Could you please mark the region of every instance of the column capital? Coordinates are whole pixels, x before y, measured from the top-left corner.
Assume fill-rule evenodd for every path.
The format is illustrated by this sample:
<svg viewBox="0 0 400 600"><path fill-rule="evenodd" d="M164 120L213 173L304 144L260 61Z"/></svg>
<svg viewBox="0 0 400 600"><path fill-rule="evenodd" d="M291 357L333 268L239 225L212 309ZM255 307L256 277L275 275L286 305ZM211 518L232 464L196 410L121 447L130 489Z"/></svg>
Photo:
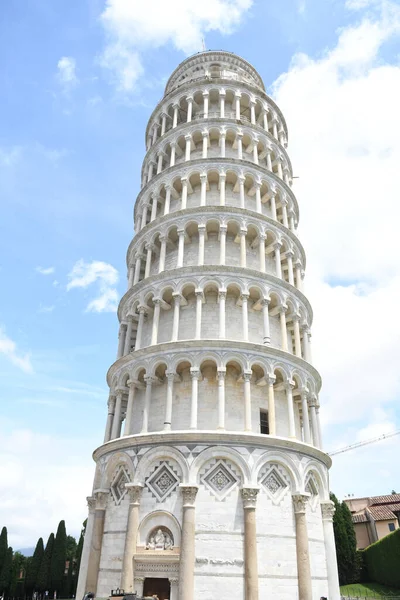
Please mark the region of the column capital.
<svg viewBox="0 0 400 600"><path fill-rule="evenodd" d="M277 308L279 308L279 313L287 314L286 313L288 309L288 306L286 305L281 305Z"/></svg>
<svg viewBox="0 0 400 600"><path fill-rule="evenodd" d="M336 509L334 503L331 501L327 501L325 502L321 502L321 507L322 519L328 521L332 521L334 514Z"/></svg>
<svg viewBox="0 0 400 600"><path fill-rule="evenodd" d="M149 307L148 306L140 305L138 308L138 310L139 314L143 314L146 315L149 309Z"/></svg>
<svg viewBox="0 0 400 600"><path fill-rule="evenodd" d="M202 137L205 138L209 136L209 134L208 130L204 130L200 133L202 133ZM200 177L201 179L201 174Z"/></svg>
<svg viewBox="0 0 400 600"><path fill-rule="evenodd" d="M125 486L129 494L130 500L130 504L133 504L138 506L140 504L141 496L143 489L144 486L140 484L132 483L126 483Z"/></svg>
<svg viewBox="0 0 400 600"><path fill-rule="evenodd" d="M204 223L199 223L198 227L198 231L202 233L205 233L206 229L206 224Z"/></svg>
<svg viewBox="0 0 400 600"><path fill-rule="evenodd" d="M284 388L288 391L289 389L289 391L293 390L295 386L295 382L292 380L291 380L284 382Z"/></svg>
<svg viewBox="0 0 400 600"><path fill-rule="evenodd" d="M217 378L218 380L222 380L225 379L226 373L226 368L218 368L217 371Z"/></svg>
<svg viewBox="0 0 400 600"><path fill-rule="evenodd" d="M208 96L209 95L209 91L207 90L205 90L202 92L203 96Z"/></svg>
<svg viewBox="0 0 400 600"><path fill-rule="evenodd" d="M245 227L241 227L239 233L240 236L246 236L247 234L247 228Z"/></svg>
<svg viewBox="0 0 400 600"><path fill-rule="evenodd" d="M179 487L181 490L183 498L183 507L193 507L194 505L198 490L199 489L197 485L181 484L180 483Z"/></svg>
<svg viewBox="0 0 400 600"><path fill-rule="evenodd" d="M127 386L131 389L136 387L137 381L129 379L127 382Z"/></svg>
<svg viewBox="0 0 400 600"><path fill-rule="evenodd" d="M193 367L191 367L190 370L190 374L192 379L196 379L198 380L201 376L201 374L200 369Z"/></svg>
<svg viewBox="0 0 400 600"><path fill-rule="evenodd" d="M308 401L308 404L310 408L316 408L317 406L317 398L315 396L311 396Z"/></svg>
<svg viewBox="0 0 400 600"><path fill-rule="evenodd" d="M225 179L226 177L226 172L222 171L220 172L219 173L220 180L221 178Z"/></svg>
<svg viewBox="0 0 400 600"><path fill-rule="evenodd" d="M96 505L96 498L93 496L89 496L86 498L88 507L90 513L94 512Z"/></svg>
<svg viewBox="0 0 400 600"><path fill-rule="evenodd" d="M170 147L171 149L176 147L176 141L173 141L169 142ZM173 186L168 186L171 187Z"/></svg>
<svg viewBox="0 0 400 600"><path fill-rule="evenodd" d="M157 377L150 375L145 375L144 378L144 380L146 384L146 386L151 386L159 381Z"/></svg>
<svg viewBox="0 0 400 600"><path fill-rule="evenodd" d="M220 224L219 231L220 234L228 232L227 231L227 225L225 224Z"/></svg>
<svg viewBox="0 0 400 600"><path fill-rule="evenodd" d="M242 376L244 381L246 381L250 382L250 380L252 375L252 371L250 370L244 370Z"/></svg>
<svg viewBox="0 0 400 600"><path fill-rule="evenodd" d="M294 509L295 514L301 514L306 512L306 508L307 502L309 498L309 494L293 494L292 497Z"/></svg>
<svg viewBox="0 0 400 600"><path fill-rule="evenodd" d="M151 250L149 251L154 251L155 249L155 244L154 244L150 242L149 242L145 244L145 248L147 251Z"/></svg>
<svg viewBox="0 0 400 600"><path fill-rule="evenodd" d="M199 297L203 299L204 295L204 293L202 289L196 288L195 291L195 295L197 299Z"/></svg>
<svg viewBox="0 0 400 600"><path fill-rule="evenodd" d="M266 297L262 298L261 303L262 306L266 306L268 307L271 301L271 299L269 298L264 298Z"/></svg>
<svg viewBox="0 0 400 600"><path fill-rule="evenodd" d="M265 378L268 384L268 385L273 386L275 384L276 380L276 376L273 374L267 374Z"/></svg>
<svg viewBox="0 0 400 600"><path fill-rule="evenodd" d="M285 257L288 258L292 258L293 260L294 256L294 251L290 249L285 252Z"/></svg>
<svg viewBox="0 0 400 600"><path fill-rule="evenodd" d="M241 494L243 502L243 508L246 509L256 508L257 496L260 490L259 488L244 487L242 488L241 489Z"/></svg>
<svg viewBox="0 0 400 600"><path fill-rule="evenodd" d="M242 302L243 304L243 302L247 302L249 298L249 293L242 293L240 297Z"/></svg>
<svg viewBox="0 0 400 600"><path fill-rule="evenodd" d="M243 132L239 130L238 132L237 130L236 137L237 138L242 139L244 134L243 133Z"/></svg>
<svg viewBox="0 0 400 600"><path fill-rule="evenodd" d="M115 394L112 394L110 393L108 401L108 407L109 411L113 411L115 408L116 398Z"/></svg>
<svg viewBox="0 0 400 600"><path fill-rule="evenodd" d="M282 242L281 241L277 241L273 244L273 248L276 252L276 250L281 248L282 244Z"/></svg>
<svg viewBox="0 0 400 600"><path fill-rule="evenodd" d="M115 392L117 397L120 396L122 397L123 394L126 393L126 389L122 387L117 387L119 388L116 388Z"/></svg>
<svg viewBox="0 0 400 600"><path fill-rule="evenodd" d="M188 94L190 95L186 96L186 101L189 102L193 102L194 100L193 94Z"/></svg>
<svg viewBox="0 0 400 600"><path fill-rule="evenodd" d="M226 289L219 289L218 292L218 300L222 298L222 299L226 299L227 291Z"/></svg>
<svg viewBox="0 0 400 600"><path fill-rule="evenodd" d="M224 88L221 88L217 91L219 91L219 95L226 96L226 92Z"/></svg>
<svg viewBox="0 0 400 600"><path fill-rule="evenodd" d="M259 233L258 237L260 242L265 242L265 241L267 238L267 234L263 232L261 233Z"/></svg>
<svg viewBox="0 0 400 600"><path fill-rule="evenodd" d="M245 180L245 176L242 174L241 173L238 177L238 179L240 184L244 184Z"/></svg>
<svg viewBox="0 0 400 600"><path fill-rule="evenodd" d="M176 372L172 371L166 371L165 374L167 378L168 382L174 382L174 381L177 376Z"/></svg>
<svg viewBox="0 0 400 600"><path fill-rule="evenodd" d="M192 139L192 134L190 133L186 134L185 133L185 137L184 135L186 141L191 141ZM187 179L186 177L185 179Z"/></svg>
<svg viewBox="0 0 400 600"><path fill-rule="evenodd" d="M200 177L201 182L205 182L208 180L208 176L207 173L202 173L201 172Z"/></svg>
<svg viewBox="0 0 400 600"><path fill-rule="evenodd" d="M181 294L178 292L174 292L172 295L175 304L181 304L182 298Z"/></svg>
<svg viewBox="0 0 400 600"><path fill-rule="evenodd" d="M240 98L242 97L242 93L241 92L237 90L234 94L236 98Z"/></svg>
<svg viewBox="0 0 400 600"><path fill-rule="evenodd" d="M96 504L95 508L97 509L95 510L105 510L108 498L110 491L109 489L104 489L98 488L100 489L94 490L93 495L95 499Z"/></svg>
<svg viewBox="0 0 400 600"><path fill-rule="evenodd" d="M160 305L162 301L162 299L158 297L153 297L153 304L158 305Z"/></svg>

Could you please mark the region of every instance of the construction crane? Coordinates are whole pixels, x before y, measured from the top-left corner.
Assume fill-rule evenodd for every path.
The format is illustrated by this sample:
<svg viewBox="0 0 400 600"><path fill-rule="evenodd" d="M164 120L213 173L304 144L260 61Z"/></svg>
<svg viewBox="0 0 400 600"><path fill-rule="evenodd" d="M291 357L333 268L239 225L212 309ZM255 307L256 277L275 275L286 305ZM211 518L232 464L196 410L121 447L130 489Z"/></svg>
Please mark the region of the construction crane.
<svg viewBox="0 0 400 600"><path fill-rule="evenodd" d="M327 453L329 456L333 456L342 453L373 443L395 436L400 434L400 430L390 433L381 435L381 436L372 439L359 442L337 450L332 451Z"/></svg>

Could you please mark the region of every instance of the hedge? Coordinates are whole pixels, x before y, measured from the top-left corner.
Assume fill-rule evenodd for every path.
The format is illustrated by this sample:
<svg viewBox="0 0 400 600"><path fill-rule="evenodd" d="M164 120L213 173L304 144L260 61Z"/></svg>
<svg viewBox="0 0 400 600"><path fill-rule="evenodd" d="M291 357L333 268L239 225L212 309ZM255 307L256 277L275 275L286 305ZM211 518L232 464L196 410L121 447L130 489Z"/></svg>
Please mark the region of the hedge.
<svg viewBox="0 0 400 600"><path fill-rule="evenodd" d="M370 580L393 587L400 588L400 529L399 529L381 539L365 549L363 553L368 574Z"/></svg>

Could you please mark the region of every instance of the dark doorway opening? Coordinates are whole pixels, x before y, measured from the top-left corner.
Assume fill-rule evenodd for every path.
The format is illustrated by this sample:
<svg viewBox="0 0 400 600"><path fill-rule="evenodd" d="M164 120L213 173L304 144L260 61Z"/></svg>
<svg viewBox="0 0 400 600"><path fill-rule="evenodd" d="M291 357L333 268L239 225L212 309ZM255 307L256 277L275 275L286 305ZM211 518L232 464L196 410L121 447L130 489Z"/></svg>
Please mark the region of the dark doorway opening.
<svg viewBox="0 0 400 600"><path fill-rule="evenodd" d="M150 596L157 595L160 600L170 600L170 581L166 578L145 578L143 590L143 596Z"/></svg>

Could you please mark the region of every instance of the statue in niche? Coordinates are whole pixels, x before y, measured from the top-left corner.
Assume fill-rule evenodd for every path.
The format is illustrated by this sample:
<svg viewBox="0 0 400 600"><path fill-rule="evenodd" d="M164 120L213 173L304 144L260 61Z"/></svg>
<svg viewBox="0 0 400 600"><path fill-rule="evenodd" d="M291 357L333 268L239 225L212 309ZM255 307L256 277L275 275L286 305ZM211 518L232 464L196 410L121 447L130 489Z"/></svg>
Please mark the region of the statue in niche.
<svg viewBox="0 0 400 600"><path fill-rule="evenodd" d="M173 550L173 540L172 536L168 531L164 531L159 527L154 534L154 530L149 538L148 542L145 549L152 550L160 551L167 550Z"/></svg>

